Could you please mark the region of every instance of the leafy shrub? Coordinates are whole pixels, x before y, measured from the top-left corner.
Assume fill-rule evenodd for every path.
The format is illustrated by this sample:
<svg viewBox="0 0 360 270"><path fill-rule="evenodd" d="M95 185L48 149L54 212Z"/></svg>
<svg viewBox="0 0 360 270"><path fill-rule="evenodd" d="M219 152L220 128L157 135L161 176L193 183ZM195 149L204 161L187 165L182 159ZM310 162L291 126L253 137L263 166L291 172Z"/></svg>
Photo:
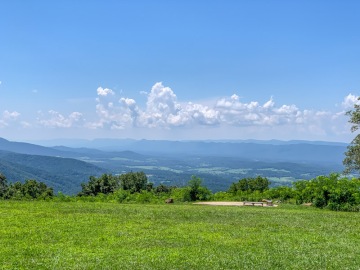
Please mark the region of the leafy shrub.
<svg viewBox="0 0 360 270"><path fill-rule="evenodd" d="M276 199L284 202L289 200L295 197L295 192L293 188L285 186L277 186L279 187L271 188L269 189L264 192L264 198L273 199L273 200Z"/></svg>
<svg viewBox="0 0 360 270"><path fill-rule="evenodd" d="M188 187L184 187L182 188L177 188L172 190L171 193L171 197L176 201L185 202L189 202L191 201L190 190Z"/></svg>
<svg viewBox="0 0 360 270"><path fill-rule="evenodd" d="M259 176L255 177L257 178L244 178L240 180L236 183L232 183L232 184L229 189L228 192L233 194L235 195L239 191L247 192L248 191L252 192L256 191L263 192L269 189L270 181L266 178Z"/></svg>
<svg viewBox="0 0 360 270"><path fill-rule="evenodd" d="M37 180L26 180L23 184L20 182L11 183L10 185L6 187L6 191L3 195L4 200L5 199L22 200L32 200L36 199L41 200L48 200L52 198L54 194L53 193L53 189L47 186L45 183L36 181Z"/></svg>
<svg viewBox="0 0 360 270"><path fill-rule="evenodd" d="M352 211L358 211L360 203L360 180L356 178L350 179L344 177L340 178L340 175L334 173L327 176L320 176L308 181L299 181L294 184L297 203L313 203L315 207L326 208L333 210Z"/></svg>
<svg viewBox="0 0 360 270"><path fill-rule="evenodd" d="M213 196L213 200L218 201L229 201L233 200L233 195L227 192L221 191L214 193Z"/></svg>
<svg viewBox="0 0 360 270"><path fill-rule="evenodd" d="M136 196L136 202L141 203L149 203L153 201L154 201L154 197L153 193L152 193L148 191L143 191L139 192Z"/></svg>
<svg viewBox="0 0 360 270"><path fill-rule="evenodd" d="M130 195L130 191L127 191L125 190L120 189L116 191L113 195L114 198L115 196L115 200L121 203L125 202L129 197Z"/></svg>

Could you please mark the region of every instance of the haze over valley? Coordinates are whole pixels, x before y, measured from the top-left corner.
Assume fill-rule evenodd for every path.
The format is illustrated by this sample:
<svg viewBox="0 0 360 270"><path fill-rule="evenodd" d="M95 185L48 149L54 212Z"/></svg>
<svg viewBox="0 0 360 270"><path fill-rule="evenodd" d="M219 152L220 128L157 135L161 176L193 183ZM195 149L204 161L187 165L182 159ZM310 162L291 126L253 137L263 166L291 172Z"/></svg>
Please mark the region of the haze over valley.
<svg viewBox="0 0 360 270"><path fill-rule="evenodd" d="M45 146L21 142L16 142L0 139L0 170L11 181L34 179L44 182L56 190L68 194L74 194L80 191L80 183L88 181L89 176L99 176L104 173L120 174L132 171L143 171L148 175L149 181L156 185L163 184L177 186L184 186L193 174L201 178L212 191L226 191L232 183L242 178L260 176L267 177L272 182L272 186L285 185L291 186L292 182L301 179L309 179L334 172L339 172L343 170L342 161L347 144L342 143L316 142L304 141L236 141L226 142L204 141L165 141L100 139L90 141L66 140L70 146L51 146L51 141L44 142Z"/></svg>

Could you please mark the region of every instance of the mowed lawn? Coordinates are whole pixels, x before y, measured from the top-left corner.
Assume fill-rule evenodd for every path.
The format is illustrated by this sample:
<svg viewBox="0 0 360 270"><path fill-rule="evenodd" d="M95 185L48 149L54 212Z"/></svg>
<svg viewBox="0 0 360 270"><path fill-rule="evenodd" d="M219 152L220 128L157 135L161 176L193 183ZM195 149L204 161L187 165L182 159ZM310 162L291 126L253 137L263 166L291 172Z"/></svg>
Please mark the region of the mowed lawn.
<svg viewBox="0 0 360 270"><path fill-rule="evenodd" d="M283 205L275 208L192 205L152 205L105 203L65 202L26 202L0 201L0 269L318 269L360 269L360 213L331 212L308 207Z"/></svg>

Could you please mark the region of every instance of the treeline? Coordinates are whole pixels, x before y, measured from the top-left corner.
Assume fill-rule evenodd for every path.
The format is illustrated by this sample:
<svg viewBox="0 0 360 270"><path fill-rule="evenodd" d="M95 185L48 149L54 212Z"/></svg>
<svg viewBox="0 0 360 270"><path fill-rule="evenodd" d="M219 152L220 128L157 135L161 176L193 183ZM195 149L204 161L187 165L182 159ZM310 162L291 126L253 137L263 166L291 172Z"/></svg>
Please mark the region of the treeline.
<svg viewBox="0 0 360 270"><path fill-rule="evenodd" d="M224 197L229 196L228 198L243 201L249 200L254 201L258 201L262 198L266 198L276 200L283 202L289 202L299 204L303 204L312 205L318 208L322 208L339 211L360 211L360 179L343 177L339 174L334 173L327 176L319 176L313 179L297 181L293 183L293 187L283 186L272 188L266 187L266 180L260 177L253 179L243 179L236 183L232 184L228 192L223 193ZM216 194L214 194L215 199L220 199L220 197Z"/></svg>
<svg viewBox="0 0 360 270"><path fill-rule="evenodd" d="M206 187L202 185L202 181L199 177L193 176L184 187L168 186L161 184L155 187L148 179L144 172L131 172L120 175L103 174L99 177L90 176L88 183L81 183L81 190L76 196L70 196L59 193L54 197L53 189L40 182L33 180L28 180L23 183L17 182L8 184L5 177L0 173L0 198L21 200L36 199L40 200L49 199L64 201L102 201L126 203L164 203L165 199L171 202L214 201L260 201L264 199L277 201L281 202L312 205L316 207L339 211L360 211L360 179L356 178L350 179L337 174L331 174L327 176L319 176L311 180L303 180L295 182L292 187L282 186L270 188L270 182L267 178L259 176L254 178L244 178L232 184L227 191L213 193Z"/></svg>
<svg viewBox="0 0 360 270"><path fill-rule="evenodd" d="M5 199L10 199L21 200L25 199L29 200L36 199L46 200L47 199L51 199L54 195L53 189L42 182L39 182L35 180L26 180L24 183L18 182L8 184L6 177L0 173L0 198Z"/></svg>
<svg viewBox="0 0 360 270"><path fill-rule="evenodd" d="M99 177L90 177L88 183L81 183L82 191L76 195L85 199L99 197L103 200L106 200L122 202L138 202L143 203L147 202L158 203L170 198L177 201L183 202L201 200L211 200L213 195L210 190L202 185L202 180L194 175L189 181L188 185L184 187L168 186L161 184L155 187L148 179L144 172L130 172L125 174L119 175L104 174Z"/></svg>

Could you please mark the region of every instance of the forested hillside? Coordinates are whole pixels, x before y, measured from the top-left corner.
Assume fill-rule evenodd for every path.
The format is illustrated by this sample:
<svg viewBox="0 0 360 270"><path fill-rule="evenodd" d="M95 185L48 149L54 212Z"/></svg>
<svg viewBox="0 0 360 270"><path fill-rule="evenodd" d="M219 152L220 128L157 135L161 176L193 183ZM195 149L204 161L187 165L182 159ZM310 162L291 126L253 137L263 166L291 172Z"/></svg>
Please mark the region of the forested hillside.
<svg viewBox="0 0 360 270"><path fill-rule="evenodd" d="M105 170L92 164L75 159L45 156L20 154L8 152L0 151L0 170L7 178L11 182L19 181L23 182L27 179L32 179L43 182L49 186L54 188L55 192L60 191L69 194L74 194L80 190L80 184L87 181L90 175L99 175L105 172Z"/></svg>

